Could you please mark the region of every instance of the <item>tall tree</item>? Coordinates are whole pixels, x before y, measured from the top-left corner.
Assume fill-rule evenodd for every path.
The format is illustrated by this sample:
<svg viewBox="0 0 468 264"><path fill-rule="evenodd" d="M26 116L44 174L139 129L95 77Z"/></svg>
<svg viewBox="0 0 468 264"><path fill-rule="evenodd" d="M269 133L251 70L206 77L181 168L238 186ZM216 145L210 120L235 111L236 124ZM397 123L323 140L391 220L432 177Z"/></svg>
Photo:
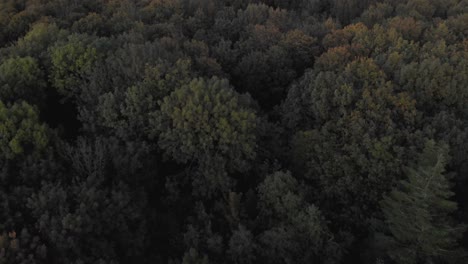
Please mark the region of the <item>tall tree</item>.
<svg viewBox="0 0 468 264"><path fill-rule="evenodd" d="M457 208L456 202L451 201L454 192L450 191L451 185L444 172L448 157L448 147L443 144L437 144L433 141L428 141L417 163L408 169L408 179L401 181L400 185L393 189L389 195L381 202L382 208L390 234L389 239L391 247L388 251L389 256L398 263L404 264L421 263L431 263L438 259L459 258L462 252L457 247L457 241L466 229L464 225L456 224L450 216Z"/></svg>

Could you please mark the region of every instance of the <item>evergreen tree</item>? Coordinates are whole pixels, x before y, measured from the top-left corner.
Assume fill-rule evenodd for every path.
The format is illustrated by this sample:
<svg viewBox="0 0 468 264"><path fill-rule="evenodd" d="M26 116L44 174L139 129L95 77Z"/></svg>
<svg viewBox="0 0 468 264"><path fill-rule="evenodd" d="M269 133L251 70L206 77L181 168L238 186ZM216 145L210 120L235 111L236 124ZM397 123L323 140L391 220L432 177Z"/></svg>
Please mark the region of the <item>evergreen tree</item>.
<svg viewBox="0 0 468 264"><path fill-rule="evenodd" d="M398 263L404 264L421 263L433 263L436 259L453 258L460 257L461 251L457 249L457 241L462 235L465 229L464 225L455 224L450 215L457 209L457 203L450 200L454 194L450 189L451 185L444 172L448 157L448 147L443 144L437 144L433 141L428 141L423 152L414 166L408 169L408 179L402 181L381 203L386 222L391 234L389 238L392 247L388 249L389 256Z"/></svg>

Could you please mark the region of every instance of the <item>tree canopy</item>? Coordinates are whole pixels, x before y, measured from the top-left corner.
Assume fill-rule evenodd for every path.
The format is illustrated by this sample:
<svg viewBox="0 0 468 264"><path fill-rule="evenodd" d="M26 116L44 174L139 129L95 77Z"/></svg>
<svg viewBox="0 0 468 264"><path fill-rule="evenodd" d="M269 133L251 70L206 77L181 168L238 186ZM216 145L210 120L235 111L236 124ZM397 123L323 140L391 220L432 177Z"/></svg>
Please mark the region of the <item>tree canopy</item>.
<svg viewBox="0 0 468 264"><path fill-rule="evenodd" d="M235 264L272 263L455 264L467 262L468 184L468 4L466 0L109 0L0 0L0 263L26 264L209 263Z"/></svg>

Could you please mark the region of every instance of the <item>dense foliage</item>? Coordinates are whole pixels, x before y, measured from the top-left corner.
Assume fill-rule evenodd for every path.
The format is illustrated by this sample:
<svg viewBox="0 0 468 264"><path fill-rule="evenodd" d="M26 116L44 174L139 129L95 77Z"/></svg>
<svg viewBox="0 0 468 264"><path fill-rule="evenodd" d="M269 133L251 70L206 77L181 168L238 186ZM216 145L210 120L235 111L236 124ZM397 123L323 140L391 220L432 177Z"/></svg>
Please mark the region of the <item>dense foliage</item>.
<svg viewBox="0 0 468 264"><path fill-rule="evenodd" d="M37 264L132 263L207 264L291 263L437 264L467 263L468 175L468 1L464 0L20 0L0 0L0 263Z"/></svg>

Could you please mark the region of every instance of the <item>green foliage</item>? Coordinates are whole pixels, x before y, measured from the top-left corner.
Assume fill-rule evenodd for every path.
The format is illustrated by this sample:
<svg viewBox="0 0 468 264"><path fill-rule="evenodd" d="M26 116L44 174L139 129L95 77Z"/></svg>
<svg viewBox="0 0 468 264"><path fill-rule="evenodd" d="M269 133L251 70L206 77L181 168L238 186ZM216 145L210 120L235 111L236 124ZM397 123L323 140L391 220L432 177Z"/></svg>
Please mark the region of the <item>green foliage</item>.
<svg viewBox="0 0 468 264"><path fill-rule="evenodd" d="M175 65L162 61L154 66L147 66L144 75L144 79L137 85L128 88L123 95L118 91L110 92L100 96L100 102L98 110L103 126L113 129L118 136L124 138L136 136L139 137L147 138L147 132L150 128L150 114L155 111L159 110L159 106L158 101L162 99L178 88L188 84L191 80L191 65L189 60L178 60Z"/></svg>
<svg viewBox="0 0 468 264"><path fill-rule="evenodd" d="M98 57L96 49L88 45L77 36L73 36L69 38L67 43L55 47L51 49L52 71L51 78L54 86L59 92L68 97L75 95L79 92L79 86L83 80L84 74L89 73L92 69L94 63Z"/></svg>
<svg viewBox="0 0 468 264"><path fill-rule="evenodd" d="M113 145L115 141L102 139L98 139L94 142L87 142L83 140L79 140L76 147L70 147L66 149L67 158L72 166L67 175L59 182L46 182L41 185L40 189L28 199L27 206L36 220L35 226L41 233L41 237L54 246L54 250L58 252L57 260L63 263L86 263L100 261L106 263L114 263L119 259L124 259L138 256L144 250L142 243L145 239L144 234L140 231L144 230L145 220L142 216L145 205L145 201L132 193L138 190L131 190L130 186L121 178L109 171L110 165L119 160L124 170L131 171L132 164L126 159L119 159L119 154ZM125 245L126 254L122 254L118 249ZM77 201L72 204L68 201Z"/></svg>
<svg viewBox="0 0 468 264"><path fill-rule="evenodd" d="M229 241L229 246L228 253L233 263L245 264L250 263L254 263L255 257L254 252L256 248L255 242L252 233L243 226L239 225L238 229L234 231Z"/></svg>
<svg viewBox="0 0 468 264"><path fill-rule="evenodd" d="M208 80L198 79L193 80L190 84L177 89L162 100L160 112L155 112L155 131L154 135L158 137L160 147L175 159L181 162L186 162L192 160L197 160L201 161L208 157L222 156L235 170L245 170L248 161L255 157L255 139L256 116L254 112L249 106L249 98L238 94L230 87L228 81L223 79L213 78Z"/></svg>
<svg viewBox="0 0 468 264"><path fill-rule="evenodd" d="M2 102L0 100L0 133L2 136L0 139L1 159L12 159L24 155L38 155L46 149L49 139L46 125L40 122L36 109L24 101L15 103L11 106L7 106Z"/></svg>
<svg viewBox="0 0 468 264"><path fill-rule="evenodd" d="M107 26L105 21L101 15L96 13L89 13L88 15L74 22L72 28L75 32L83 34L84 33L90 34L105 35L106 33L106 28Z"/></svg>
<svg viewBox="0 0 468 264"><path fill-rule="evenodd" d="M209 262L208 258L206 255L202 257L198 255L200 254L194 249L192 248L187 252L185 253L183 259L182 264L208 264Z"/></svg>
<svg viewBox="0 0 468 264"><path fill-rule="evenodd" d="M29 56L40 59L41 63L45 64L50 65L50 58L48 48L54 44L58 40L62 40L66 39L68 33L64 30L60 30L56 24L45 21L41 21L31 26L29 30L24 37L18 39L16 50L20 56Z"/></svg>
<svg viewBox="0 0 468 264"><path fill-rule="evenodd" d="M305 191L291 175L289 172L276 172L266 177L259 187L259 207L262 223L268 227L259 237L260 254L267 263L309 263L312 261L319 261L327 263L333 263L340 260L340 250L328 228L327 224L320 211L317 207L306 202Z"/></svg>
<svg viewBox="0 0 468 264"><path fill-rule="evenodd" d="M342 221L352 225L361 223L368 215L367 209L373 207L401 171L405 158L411 151L406 141L412 136L397 129L400 124L410 125L414 123L416 112L414 102L406 93L396 93L390 83L386 82L386 75L373 60L358 60L350 62L341 73L326 72L308 73L300 84L304 92L299 99L292 98L290 103L304 107L305 112L301 113L310 127L305 127L291 138L292 160L296 172L302 174L304 178L317 184L315 196L328 206L335 223ZM295 126L292 121L299 119L294 111L285 115L290 126ZM343 209L338 213L331 209L338 207ZM301 105L292 100L300 100Z"/></svg>
<svg viewBox="0 0 468 264"><path fill-rule="evenodd" d="M32 104L43 104L45 96L45 88L46 84L44 80L44 75L35 59L28 57L21 58L15 57L17 58L11 58L4 61L0 64L0 99L4 102L14 102L17 98L21 98Z"/></svg>
<svg viewBox="0 0 468 264"><path fill-rule="evenodd" d="M368 9L363 12L360 18L360 22L361 21L369 27L373 26L375 24L379 23L390 16L392 16L391 15L393 11L393 7L390 5L386 3L378 3L374 5L371 5Z"/></svg>
<svg viewBox="0 0 468 264"><path fill-rule="evenodd" d="M408 169L407 179L405 180L387 196L382 200L382 209L391 235L390 240L393 247L389 249L388 255L398 263L410 263L429 262L441 258L457 259L461 251L457 250L457 241L463 234L466 226L454 224L450 216L457 208L457 203L450 200L453 195L449 181L444 173L448 158L448 149L446 145L437 144L433 141L428 141L423 152L420 156L417 163Z"/></svg>

